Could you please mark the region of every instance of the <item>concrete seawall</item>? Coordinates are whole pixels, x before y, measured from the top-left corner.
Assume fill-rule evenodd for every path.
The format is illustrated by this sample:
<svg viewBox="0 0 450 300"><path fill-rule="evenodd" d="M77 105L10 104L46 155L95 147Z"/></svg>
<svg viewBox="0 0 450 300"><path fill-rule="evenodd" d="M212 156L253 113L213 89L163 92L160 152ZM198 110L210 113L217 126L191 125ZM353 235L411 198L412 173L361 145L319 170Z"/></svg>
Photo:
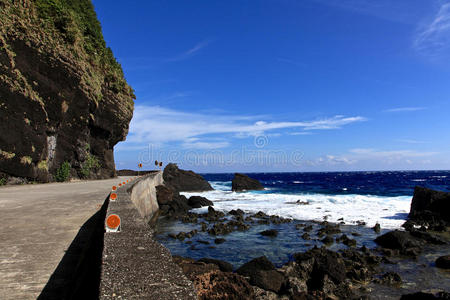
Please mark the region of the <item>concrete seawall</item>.
<svg viewBox="0 0 450 300"><path fill-rule="evenodd" d="M155 216L156 218L159 210L158 203L156 197L156 186L163 184L163 179L162 172L157 172L145 176L138 180L132 187L128 189L131 193L131 200L136 207L139 212L141 216L147 223L151 221Z"/></svg>
<svg viewBox="0 0 450 300"><path fill-rule="evenodd" d="M158 205L156 199L156 186L162 183L162 172L157 172L140 178L129 186L119 188L117 192L118 200L109 202L106 218L112 214L117 214L121 220L121 232L106 232L104 236L104 245L102 259L102 268L100 284L100 299L158 299L162 300L185 299L198 299L192 282L187 279L178 265L173 262L169 250L153 239L153 231L147 222L157 218Z"/></svg>

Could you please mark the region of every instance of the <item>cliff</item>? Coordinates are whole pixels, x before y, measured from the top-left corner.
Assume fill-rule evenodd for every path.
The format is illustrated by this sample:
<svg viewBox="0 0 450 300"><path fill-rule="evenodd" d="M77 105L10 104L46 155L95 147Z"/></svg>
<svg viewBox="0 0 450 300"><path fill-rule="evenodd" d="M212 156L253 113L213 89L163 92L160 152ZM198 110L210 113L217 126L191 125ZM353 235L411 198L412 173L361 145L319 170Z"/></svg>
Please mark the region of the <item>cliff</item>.
<svg viewBox="0 0 450 300"><path fill-rule="evenodd" d="M132 116L135 96L125 80L121 67L104 41L100 25L90 0L24 0L18 1L0 0L0 120L0 170L3 176L15 176L43 182L55 180L55 176L65 161L70 164L70 176L76 178L107 178L115 176L113 146L127 137L129 123Z"/></svg>

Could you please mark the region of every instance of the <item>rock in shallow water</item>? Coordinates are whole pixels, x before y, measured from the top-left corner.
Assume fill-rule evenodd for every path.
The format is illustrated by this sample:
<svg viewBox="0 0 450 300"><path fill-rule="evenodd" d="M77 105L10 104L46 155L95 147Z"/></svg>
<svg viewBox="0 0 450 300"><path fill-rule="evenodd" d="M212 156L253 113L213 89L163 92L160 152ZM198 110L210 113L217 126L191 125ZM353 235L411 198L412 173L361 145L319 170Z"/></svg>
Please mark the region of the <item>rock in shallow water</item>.
<svg viewBox="0 0 450 300"><path fill-rule="evenodd" d="M436 267L446 269L450 269L450 255L446 255L438 258L435 263L436 263Z"/></svg>
<svg viewBox="0 0 450 300"><path fill-rule="evenodd" d="M442 226L442 224L450 225L450 193L432 190L427 188L416 186L414 191L414 195L411 204L410 212L408 218L421 224L425 223L432 226Z"/></svg>
<svg viewBox="0 0 450 300"><path fill-rule="evenodd" d="M383 235L376 238L375 241L376 243L385 248L391 249L398 250L404 254L414 254L410 251L416 249L420 251L423 243L418 239L414 237L408 232L395 230L396 231L391 231Z"/></svg>
<svg viewBox="0 0 450 300"><path fill-rule="evenodd" d="M211 186L201 175L197 174L192 171L183 170L179 169L177 165L170 162L165 168L163 173L163 177L165 185L177 192L188 191L205 191L214 190Z"/></svg>
<svg viewBox="0 0 450 300"><path fill-rule="evenodd" d="M192 207L193 208L199 208L205 206L212 206L214 205L213 202L204 197L198 196L191 196L188 200L188 205Z"/></svg>
<svg viewBox="0 0 450 300"><path fill-rule="evenodd" d="M424 290L426 291L422 291L410 294L402 295L400 299L401 300L429 300L446 299L450 299L450 293L440 290Z"/></svg>
<svg viewBox="0 0 450 300"><path fill-rule="evenodd" d="M276 237L278 235L278 231L274 229L270 229L268 230L267 230L260 232L261 235L271 237Z"/></svg>
<svg viewBox="0 0 450 300"><path fill-rule="evenodd" d="M232 181L232 191L256 190L263 190L264 188L261 183L257 180L249 177L249 176L239 173L235 173L235 175Z"/></svg>

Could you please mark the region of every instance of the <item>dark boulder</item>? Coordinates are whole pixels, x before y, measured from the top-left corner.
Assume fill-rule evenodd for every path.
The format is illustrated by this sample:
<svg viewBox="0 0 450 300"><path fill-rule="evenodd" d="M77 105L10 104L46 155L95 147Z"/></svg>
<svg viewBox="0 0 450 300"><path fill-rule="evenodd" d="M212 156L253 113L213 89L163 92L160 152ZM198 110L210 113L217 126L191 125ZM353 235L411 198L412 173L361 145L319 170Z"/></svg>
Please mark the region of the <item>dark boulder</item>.
<svg viewBox="0 0 450 300"><path fill-rule="evenodd" d="M427 291L422 291L410 294L406 294L401 296L400 300L429 300L446 299L450 299L450 293L440 290L425 290Z"/></svg>
<svg viewBox="0 0 450 300"><path fill-rule="evenodd" d="M222 238L217 238L214 240L215 244L221 244L225 242L226 240Z"/></svg>
<svg viewBox="0 0 450 300"><path fill-rule="evenodd" d="M246 175L239 173L235 173L234 177L232 181L232 191L256 190L263 190L264 188L261 183L257 180L249 177Z"/></svg>
<svg viewBox="0 0 450 300"><path fill-rule="evenodd" d="M385 248L391 249L398 250L403 254L410 254L415 255L417 251L421 249L423 245L423 242L413 236L409 232L394 230L396 231L391 231L387 233L376 238L375 241L377 244Z"/></svg>
<svg viewBox="0 0 450 300"><path fill-rule="evenodd" d="M281 273L277 271L272 263L264 256L256 258L246 263L239 268L236 272L241 275L248 277L250 277L250 283L259 287L265 290L274 291L272 292L278 293L281 289L283 285L284 281L284 277Z"/></svg>
<svg viewBox="0 0 450 300"><path fill-rule="evenodd" d="M261 235L271 237L276 237L278 235L278 231L274 229L270 229L268 230L267 230L260 232Z"/></svg>
<svg viewBox="0 0 450 300"><path fill-rule="evenodd" d="M191 208L188 204L188 201L186 197L177 193L175 193L173 197L171 202L170 202L166 205L161 205L160 208L161 212L162 210L162 215L165 215L171 217L180 217L186 215Z"/></svg>
<svg viewBox="0 0 450 300"><path fill-rule="evenodd" d="M425 223L432 225L441 225L441 223L450 224L450 193L448 192L437 191L422 187L416 186L414 191L414 195L411 203L411 207L410 212L408 218L417 222L420 224Z"/></svg>
<svg viewBox="0 0 450 300"><path fill-rule="evenodd" d="M334 238L332 236L328 235L326 237L321 240L323 244L324 243L326 245L330 245L334 243Z"/></svg>
<svg viewBox="0 0 450 300"><path fill-rule="evenodd" d="M191 196L188 201L188 205L192 207L193 208L199 208L205 206L212 206L214 205L213 202L204 197L198 196Z"/></svg>
<svg viewBox="0 0 450 300"><path fill-rule="evenodd" d="M446 269L450 269L450 255L446 255L438 258L435 263L436 263L436 267Z"/></svg>
<svg viewBox="0 0 450 300"><path fill-rule="evenodd" d="M196 277L194 281L194 285L197 292L198 299L203 300L251 300L255 299L253 287L248 283L246 279L239 275L234 273L215 271L207 273L203 274Z"/></svg>
<svg viewBox="0 0 450 300"><path fill-rule="evenodd" d="M197 174L192 171L188 171L179 169L177 165L170 162L165 168L163 173L163 177L165 185L169 187L178 192L187 191L205 191L214 190L211 186L201 175Z"/></svg>
<svg viewBox="0 0 450 300"><path fill-rule="evenodd" d="M160 185L156 186L156 191L157 201L160 206L164 205L168 205L172 201L174 194L173 190L170 189L163 185Z"/></svg>
<svg viewBox="0 0 450 300"><path fill-rule="evenodd" d="M315 290L324 290L325 279L329 279L336 285L344 282L346 275L346 267L342 258L338 253L322 248L314 248L306 252L294 254L294 258L296 262L308 275L304 277L308 278L307 285L308 283L308 289Z"/></svg>
<svg viewBox="0 0 450 300"><path fill-rule="evenodd" d="M381 231L381 227L379 223L376 223L374 227L372 228L375 232L376 233L380 233Z"/></svg>
<svg viewBox="0 0 450 300"><path fill-rule="evenodd" d="M238 209L236 210L232 210L228 213L231 215L235 215L236 216L240 215L244 215L244 211L240 210L242 209Z"/></svg>
<svg viewBox="0 0 450 300"><path fill-rule="evenodd" d="M209 264L214 264L218 266L221 271L226 272L232 272L233 270L233 266L229 263L225 261L209 258L203 258L198 260L199 262L203 262Z"/></svg>

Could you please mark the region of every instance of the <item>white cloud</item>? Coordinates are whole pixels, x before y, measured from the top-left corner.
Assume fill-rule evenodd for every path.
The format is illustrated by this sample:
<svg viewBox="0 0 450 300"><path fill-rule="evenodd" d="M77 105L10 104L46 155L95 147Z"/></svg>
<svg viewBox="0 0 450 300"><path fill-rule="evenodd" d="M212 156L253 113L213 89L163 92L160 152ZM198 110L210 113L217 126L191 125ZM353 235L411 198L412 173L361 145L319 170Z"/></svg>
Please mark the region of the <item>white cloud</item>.
<svg viewBox="0 0 450 300"><path fill-rule="evenodd" d="M418 140L410 139L396 139L396 141L409 144L423 144L428 142Z"/></svg>
<svg viewBox="0 0 450 300"><path fill-rule="evenodd" d="M427 109L424 107L399 107L397 108L393 108L384 110L384 112L406 112L419 111Z"/></svg>
<svg viewBox="0 0 450 300"><path fill-rule="evenodd" d="M292 132L288 134L293 135L295 136L296 135L310 135L314 134L310 131L302 131L298 132Z"/></svg>
<svg viewBox="0 0 450 300"><path fill-rule="evenodd" d="M438 11L433 19L419 30L413 45L416 50L422 54L431 58L438 58L444 55L448 55L448 51L450 50L450 3L448 2L441 5Z"/></svg>
<svg viewBox="0 0 450 300"><path fill-rule="evenodd" d="M435 152L422 152L411 150L380 150L368 148L356 148L348 151L348 153L341 155L334 155L330 154L322 156L314 160L307 161L306 164L310 166L341 166L360 165L369 162L370 164L379 166L405 163L410 165L413 164L423 164L425 160L424 159L439 153ZM425 161L432 162L429 159Z"/></svg>
<svg viewBox="0 0 450 300"><path fill-rule="evenodd" d="M359 116L353 117L335 116L333 117L310 121L271 122L260 120L256 120L261 116L245 116L207 113L203 114L178 111L158 106L152 106L136 105L134 115L130 125L130 132L128 136L126 144L131 146L144 143L161 144L169 142L177 142L182 143L185 147L200 148L202 147L207 149L228 147L229 142L225 140L218 141L213 139L228 137L226 136L242 137L255 136L260 135L275 136L279 133L273 131L282 129L293 128L308 130L338 129L345 125L366 120L365 118Z"/></svg>
<svg viewBox="0 0 450 300"><path fill-rule="evenodd" d="M437 154L437 152L422 152L411 150L379 150L368 148L357 148L355 149L351 149L350 152L361 158L378 158L401 159L405 158L424 157L431 156Z"/></svg>

